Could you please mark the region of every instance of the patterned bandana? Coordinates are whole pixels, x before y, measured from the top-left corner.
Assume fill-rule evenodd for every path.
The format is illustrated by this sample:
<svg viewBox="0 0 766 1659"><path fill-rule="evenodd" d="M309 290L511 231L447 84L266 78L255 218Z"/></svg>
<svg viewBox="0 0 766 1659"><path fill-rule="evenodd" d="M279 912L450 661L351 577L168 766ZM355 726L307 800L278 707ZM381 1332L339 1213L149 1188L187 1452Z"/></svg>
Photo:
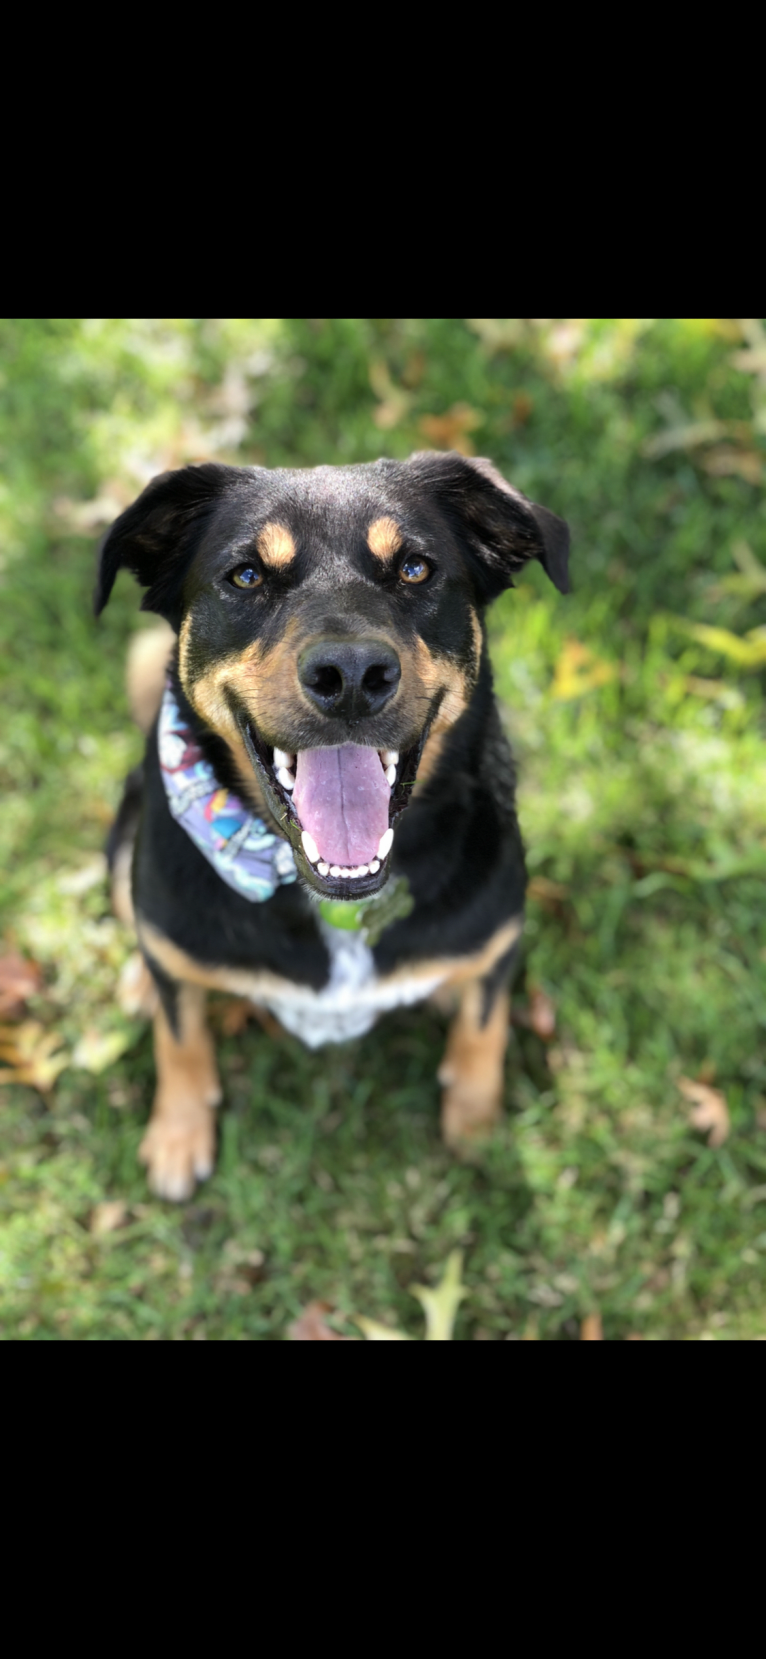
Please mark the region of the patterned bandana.
<svg viewBox="0 0 766 1659"><path fill-rule="evenodd" d="M263 902L272 897L279 885L296 881L297 873L291 846L269 830L263 820L253 814L237 795L219 786L212 767L198 747L190 727L185 723L168 679L160 711L158 727L158 748L162 777L171 813L226 884L251 902Z"/></svg>

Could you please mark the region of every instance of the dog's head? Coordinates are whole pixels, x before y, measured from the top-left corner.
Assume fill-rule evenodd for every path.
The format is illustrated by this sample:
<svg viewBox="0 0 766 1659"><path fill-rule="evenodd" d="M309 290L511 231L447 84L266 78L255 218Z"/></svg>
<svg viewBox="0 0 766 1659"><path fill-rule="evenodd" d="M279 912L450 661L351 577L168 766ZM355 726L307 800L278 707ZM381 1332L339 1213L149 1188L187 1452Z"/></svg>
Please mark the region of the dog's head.
<svg viewBox="0 0 766 1659"><path fill-rule="evenodd" d="M249 794L266 808L293 846L302 878L325 897L368 897L384 884L396 820L406 809L426 745L459 721L476 686L483 647L482 611L530 558L538 558L560 591L567 591L568 531L564 522L511 487L488 461L424 452L406 461L299 471L200 465L161 475L113 525L103 544L95 605L99 614L123 565L148 589L142 607L162 614L178 632L180 681L194 710L228 746Z"/></svg>

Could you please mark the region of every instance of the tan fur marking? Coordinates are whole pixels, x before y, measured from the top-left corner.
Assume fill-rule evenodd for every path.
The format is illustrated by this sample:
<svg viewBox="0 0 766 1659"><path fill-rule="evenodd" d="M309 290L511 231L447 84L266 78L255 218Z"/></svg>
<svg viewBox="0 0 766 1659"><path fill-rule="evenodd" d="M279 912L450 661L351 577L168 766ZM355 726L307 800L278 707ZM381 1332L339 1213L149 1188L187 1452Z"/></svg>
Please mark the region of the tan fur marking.
<svg viewBox="0 0 766 1659"><path fill-rule="evenodd" d="M224 695L225 686L231 685L240 689L243 675L248 683L261 650L257 643L242 653L224 659L196 680L191 680L189 670L190 642L193 618L191 614L184 619L179 638L179 675L186 694L198 715L225 741L231 752L244 797L253 808L261 813L266 810L260 787L240 732Z"/></svg>
<svg viewBox="0 0 766 1659"><path fill-rule="evenodd" d="M258 535L256 544L263 560L268 564L279 569L285 568L296 557L296 546L291 532L285 527L275 522L266 524Z"/></svg>
<svg viewBox="0 0 766 1659"><path fill-rule="evenodd" d="M172 979L203 987L222 990L257 1002L288 993L292 987L290 981L267 970L254 971L198 963L139 915L136 928L143 946ZM522 928L521 917L509 920L479 951L463 957L428 959L404 965L380 982L388 986L401 982L422 979L427 982L440 975L445 985L461 985L467 981L485 976L518 938Z"/></svg>
<svg viewBox="0 0 766 1659"><path fill-rule="evenodd" d="M148 629L142 629L134 635L129 645L126 664L126 687L133 717L140 729L145 733L149 731L159 708L163 693L168 662L175 642L175 633L164 621Z"/></svg>
<svg viewBox="0 0 766 1659"><path fill-rule="evenodd" d="M184 984L178 990L179 1036L174 1035L161 1006L155 1017L154 1035L158 1085L151 1119L139 1150L139 1157L147 1166L150 1187L158 1196L179 1201L190 1196L197 1179L203 1179L213 1171L215 1140L213 1107L219 1103L221 1095L212 1042L205 1023L205 996L196 985Z"/></svg>
<svg viewBox="0 0 766 1659"><path fill-rule="evenodd" d="M466 985L459 1011L451 1027L444 1060L439 1070L439 1080L445 1087L442 1099L441 1120L442 1135L447 1145L455 1149L488 1134L501 1116L504 1062L508 1033L510 1000L506 991L497 995L486 1024L482 1026L483 989L479 978Z"/></svg>
<svg viewBox="0 0 766 1659"><path fill-rule="evenodd" d="M111 898L113 911L117 918L128 927L133 927L135 922L131 885L131 877L134 842L132 839L119 845L113 864L111 878Z"/></svg>
<svg viewBox="0 0 766 1659"><path fill-rule="evenodd" d="M431 775L437 765L446 735L467 706L475 678L449 660L435 658L422 639L418 639L414 653L416 661L418 678L426 689L428 698L431 702L440 689L444 693L439 709L422 754L413 795L416 795Z"/></svg>
<svg viewBox="0 0 766 1659"><path fill-rule="evenodd" d="M402 546L402 536L401 531L395 520L389 516L382 516L371 523L367 532L367 540L369 548L374 556L382 560L386 560L394 556Z"/></svg>

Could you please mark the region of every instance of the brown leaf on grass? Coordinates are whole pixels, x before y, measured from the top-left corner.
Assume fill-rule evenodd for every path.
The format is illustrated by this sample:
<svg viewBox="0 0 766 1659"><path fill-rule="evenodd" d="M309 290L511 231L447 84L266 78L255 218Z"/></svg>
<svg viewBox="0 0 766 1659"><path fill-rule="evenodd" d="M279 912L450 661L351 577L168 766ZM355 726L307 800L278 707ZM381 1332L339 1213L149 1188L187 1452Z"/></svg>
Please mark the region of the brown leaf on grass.
<svg viewBox="0 0 766 1659"><path fill-rule="evenodd" d="M725 1095L700 1081L681 1077L677 1080L679 1089L691 1105L690 1119L694 1128L702 1131L709 1130L708 1143L713 1148L720 1147L728 1137L730 1130L730 1119Z"/></svg>
<svg viewBox="0 0 766 1659"><path fill-rule="evenodd" d="M530 990L528 1005L512 1011L512 1023L530 1029L545 1042L552 1042L556 1031L556 1015L554 1003L541 988L535 987Z"/></svg>
<svg viewBox="0 0 766 1659"><path fill-rule="evenodd" d="M89 1227L91 1234L98 1236L114 1231L123 1225L128 1215L128 1208L126 1202L120 1199L96 1203L91 1213Z"/></svg>
<svg viewBox="0 0 766 1659"><path fill-rule="evenodd" d="M43 982L41 970L36 963L26 960L17 953L11 952L0 956L0 1017L12 1019L21 1018L26 1010L26 999L40 991Z"/></svg>
<svg viewBox="0 0 766 1659"><path fill-rule="evenodd" d="M475 448L467 434L481 424L482 416L474 409L464 402L458 402L444 415L424 415L418 423L420 431L438 448L446 450L455 450L469 457L475 453Z"/></svg>
<svg viewBox="0 0 766 1659"><path fill-rule="evenodd" d="M761 452L751 449L740 449L726 445L721 445L708 452L703 461L705 471L712 476L738 476L750 483L756 485L762 481L764 456Z"/></svg>
<svg viewBox="0 0 766 1659"><path fill-rule="evenodd" d="M560 912L565 902L569 897L569 887L541 875L531 878L528 884L528 894L539 902L546 910Z"/></svg>
<svg viewBox="0 0 766 1659"><path fill-rule="evenodd" d="M348 1339L331 1329L324 1316L331 1311L330 1304L316 1299L309 1304L288 1328L288 1339L294 1341L343 1341Z"/></svg>
<svg viewBox="0 0 766 1659"><path fill-rule="evenodd" d="M600 1313L594 1312L584 1317L581 1322L580 1333L580 1340L603 1340L602 1320Z"/></svg>
<svg viewBox="0 0 766 1659"><path fill-rule="evenodd" d="M59 1074L69 1063L69 1054L61 1051L62 1040L56 1032L47 1032L39 1021L29 1020L16 1027L0 1027L0 1059L11 1069L0 1071L0 1084L13 1082L29 1085L44 1094L49 1092Z"/></svg>

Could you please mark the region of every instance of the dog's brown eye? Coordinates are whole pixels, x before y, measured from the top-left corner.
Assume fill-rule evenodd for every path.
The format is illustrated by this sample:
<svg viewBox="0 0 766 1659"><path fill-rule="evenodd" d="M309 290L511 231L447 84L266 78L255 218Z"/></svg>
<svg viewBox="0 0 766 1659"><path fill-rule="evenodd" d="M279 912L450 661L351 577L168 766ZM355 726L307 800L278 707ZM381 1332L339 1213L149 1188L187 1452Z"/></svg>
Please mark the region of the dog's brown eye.
<svg viewBox="0 0 766 1659"><path fill-rule="evenodd" d="M242 589L252 589L262 584L264 576L253 566L244 566L231 574L230 581L236 587Z"/></svg>
<svg viewBox="0 0 766 1659"><path fill-rule="evenodd" d="M414 556L404 560L400 568L399 574L401 580L411 585L419 584L425 581L431 573L431 568L425 560Z"/></svg>

